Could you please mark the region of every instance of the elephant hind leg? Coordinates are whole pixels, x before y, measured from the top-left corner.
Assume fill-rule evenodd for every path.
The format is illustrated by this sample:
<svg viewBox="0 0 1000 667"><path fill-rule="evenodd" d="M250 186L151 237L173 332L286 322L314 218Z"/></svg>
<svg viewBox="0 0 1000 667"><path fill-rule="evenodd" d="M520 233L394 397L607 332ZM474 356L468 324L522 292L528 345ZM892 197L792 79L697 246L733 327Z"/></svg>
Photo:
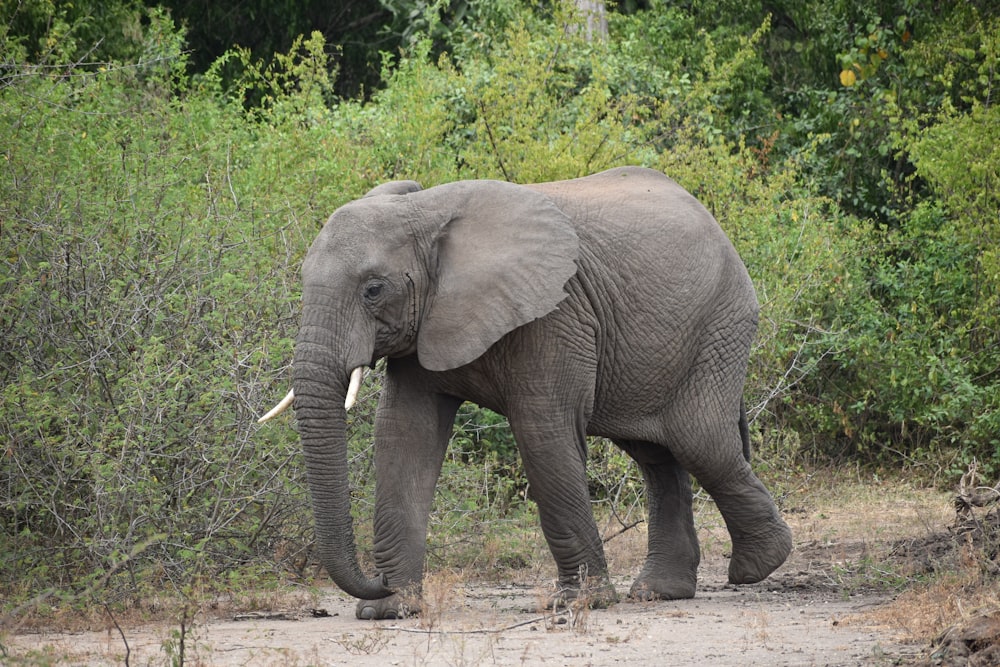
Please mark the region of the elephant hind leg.
<svg viewBox="0 0 1000 667"><path fill-rule="evenodd" d="M701 417L684 422L682 427L675 426L675 435L671 448L678 459L712 497L724 519L732 541L732 555L729 566L729 582L737 584L755 583L762 580L784 563L792 548L791 531L781 517L770 494L753 472L744 456L736 405L731 420L711 421Z"/></svg>
<svg viewBox="0 0 1000 667"><path fill-rule="evenodd" d="M697 570L700 560L700 550L693 520L691 482L688 473L665 447L645 442L617 441L618 445L636 461L642 472L647 486L649 507L648 548L645 564L630 590L630 597L641 600L662 599L683 599L695 597Z"/></svg>
<svg viewBox="0 0 1000 667"><path fill-rule="evenodd" d="M750 467L742 401L747 352L754 330L746 323L727 321L705 338L703 346L662 416L662 440L679 462L712 497L724 519L732 541L732 555L729 566L729 582L734 583L754 583L765 578L785 561L792 548L791 531L781 517L770 494Z"/></svg>
<svg viewBox="0 0 1000 667"><path fill-rule="evenodd" d="M780 515L765 487L747 467L743 484L735 486L735 491L712 494L726 522L733 546L728 575L729 582L735 584L747 584L756 583L764 579L785 562L792 549L791 531Z"/></svg>

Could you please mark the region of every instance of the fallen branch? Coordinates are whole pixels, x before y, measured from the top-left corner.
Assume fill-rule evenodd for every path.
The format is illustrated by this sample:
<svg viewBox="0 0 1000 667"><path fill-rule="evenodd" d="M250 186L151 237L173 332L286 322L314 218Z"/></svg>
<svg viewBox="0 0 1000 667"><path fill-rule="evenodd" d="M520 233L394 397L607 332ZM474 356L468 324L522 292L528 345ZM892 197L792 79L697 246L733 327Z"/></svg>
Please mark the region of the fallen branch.
<svg viewBox="0 0 1000 667"><path fill-rule="evenodd" d="M570 610L560 612L541 616L499 628L486 628L471 630L439 630L415 628L407 628L396 626L390 626L384 629L409 633L431 635L462 635L485 634L497 634L505 632L521 627L550 620L571 614Z"/></svg>
<svg viewBox="0 0 1000 667"><path fill-rule="evenodd" d="M974 459L970 464L968 470L961 476L958 493L954 500L957 515L960 520L968 518L974 507L985 507L1000 500L1000 482L992 487L979 485L978 463Z"/></svg>
<svg viewBox="0 0 1000 667"><path fill-rule="evenodd" d="M309 609L304 613L300 611L275 611L265 612L261 611L253 612L246 612L234 614L233 621L263 620L278 620L297 621L307 614L314 618L329 617L331 614L324 609Z"/></svg>

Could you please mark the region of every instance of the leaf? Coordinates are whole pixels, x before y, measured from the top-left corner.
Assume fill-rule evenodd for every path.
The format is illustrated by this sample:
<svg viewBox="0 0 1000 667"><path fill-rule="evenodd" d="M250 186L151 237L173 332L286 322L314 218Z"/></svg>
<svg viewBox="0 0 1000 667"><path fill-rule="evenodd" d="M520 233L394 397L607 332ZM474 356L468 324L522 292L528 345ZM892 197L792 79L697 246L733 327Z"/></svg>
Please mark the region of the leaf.
<svg viewBox="0 0 1000 667"><path fill-rule="evenodd" d="M857 79L855 74L852 70L848 69L843 69L840 74L839 78L841 83L845 87L851 87L855 84Z"/></svg>

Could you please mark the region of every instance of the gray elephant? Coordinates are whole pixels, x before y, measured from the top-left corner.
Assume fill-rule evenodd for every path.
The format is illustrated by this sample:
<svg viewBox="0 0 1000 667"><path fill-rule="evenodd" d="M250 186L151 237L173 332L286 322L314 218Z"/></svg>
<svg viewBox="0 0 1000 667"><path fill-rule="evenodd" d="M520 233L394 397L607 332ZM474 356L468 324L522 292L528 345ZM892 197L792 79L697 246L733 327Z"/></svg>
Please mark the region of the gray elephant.
<svg viewBox="0 0 1000 667"><path fill-rule="evenodd" d="M334 212L310 248L303 264L303 313L294 353L292 392L265 419L294 401L314 513L318 554L336 585L357 598L359 619L395 618L421 590L429 510L458 407L466 399L507 416L520 452L543 531L558 568L557 601L574 599L585 586L589 603L598 607L617 601L590 504L586 472L586 435L609 437L638 463L648 489L648 556L629 594L640 599L692 598L700 552L693 521L690 473L712 495L733 538L728 580L736 584L761 581L784 562L791 549L791 535L764 486L751 470L742 389L759 310L752 284L743 263L715 220L691 195L658 171L627 167L569 181L524 185L493 181L460 181L423 190L413 181L387 183ZM376 504L374 522L375 578L364 577L358 564L349 497L345 421L365 367L388 357L375 425Z"/></svg>

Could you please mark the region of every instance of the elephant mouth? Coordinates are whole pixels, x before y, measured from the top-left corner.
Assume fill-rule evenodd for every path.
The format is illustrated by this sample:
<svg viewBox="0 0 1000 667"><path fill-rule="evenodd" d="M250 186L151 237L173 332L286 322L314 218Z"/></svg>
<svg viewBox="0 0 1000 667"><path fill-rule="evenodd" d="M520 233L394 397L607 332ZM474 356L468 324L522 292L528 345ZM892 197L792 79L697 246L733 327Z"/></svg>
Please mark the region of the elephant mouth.
<svg viewBox="0 0 1000 667"><path fill-rule="evenodd" d="M420 297L411 273L405 272L404 277L406 296L392 312L379 315L377 319L377 327L374 340L374 352L369 367L374 368L376 361L383 357L398 357L412 354L416 349L416 343L419 327Z"/></svg>
<svg viewBox="0 0 1000 667"><path fill-rule="evenodd" d="M344 404L345 410L349 411L355 404L358 396L364 375L364 366L358 366L351 373ZM287 408L293 404L295 396L294 389L290 389L284 398L270 410L258 419L257 423L264 423L283 413Z"/></svg>
<svg viewBox="0 0 1000 667"><path fill-rule="evenodd" d="M410 306L407 329L405 335L405 340L412 343L415 340L417 333L418 302L416 286L410 273L406 271L405 276Z"/></svg>

